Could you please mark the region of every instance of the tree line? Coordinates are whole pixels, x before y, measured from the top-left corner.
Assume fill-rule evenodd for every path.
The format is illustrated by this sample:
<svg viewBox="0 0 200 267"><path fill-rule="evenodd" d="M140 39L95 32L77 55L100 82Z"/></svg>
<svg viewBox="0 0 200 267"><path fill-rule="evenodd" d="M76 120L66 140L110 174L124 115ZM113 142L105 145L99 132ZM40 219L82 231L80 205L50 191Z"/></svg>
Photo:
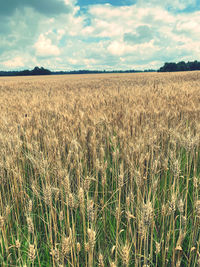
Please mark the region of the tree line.
<svg viewBox="0 0 200 267"><path fill-rule="evenodd" d="M187 63L183 61L177 62L179 63L169 62L170 63L166 62L158 71L159 72L167 72L184 71L189 71L200 70L200 62L199 62L196 60L192 62L188 61Z"/></svg>
<svg viewBox="0 0 200 267"><path fill-rule="evenodd" d="M143 70L145 71L132 69L130 70L113 70L109 71L103 70L83 70L63 71L51 71L42 67L37 67L37 66L32 70L12 71L0 71L0 76L21 76L42 75L52 75L73 74L87 74L108 73L127 73L148 72L156 72L157 71L155 70L151 69ZM188 61L187 63L183 61L181 61L177 63L172 62L168 62L164 63L164 65L158 69L157 72L166 72L185 71L189 71L200 70L200 62L196 60L192 62Z"/></svg>
<svg viewBox="0 0 200 267"><path fill-rule="evenodd" d="M32 70L13 71L0 71L0 76L22 76L41 75L55 75L74 74L92 74L111 73L129 73L148 72L154 72L157 70L148 69L143 71L141 70L136 70L132 69L128 70L109 70L111 71L105 70L80 70L62 71L51 71L42 67L36 67Z"/></svg>
<svg viewBox="0 0 200 267"><path fill-rule="evenodd" d="M42 67L41 68L36 66L33 70L29 70L15 71L0 71L0 76L21 76L42 75L50 75L51 73L51 71Z"/></svg>

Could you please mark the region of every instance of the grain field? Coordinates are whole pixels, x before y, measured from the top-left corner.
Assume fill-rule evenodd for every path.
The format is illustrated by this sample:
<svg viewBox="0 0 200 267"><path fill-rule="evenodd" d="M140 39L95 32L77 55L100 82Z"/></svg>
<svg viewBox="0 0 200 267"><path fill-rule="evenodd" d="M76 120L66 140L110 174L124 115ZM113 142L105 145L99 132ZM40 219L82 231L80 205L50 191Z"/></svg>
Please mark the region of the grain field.
<svg viewBox="0 0 200 267"><path fill-rule="evenodd" d="M140 267L155 266L200 266L200 99L200 72L186 72L184 73L154 73L45 76L0 78L0 266L46 267L77 266L87 267L97 266L101 267L132 266Z"/></svg>

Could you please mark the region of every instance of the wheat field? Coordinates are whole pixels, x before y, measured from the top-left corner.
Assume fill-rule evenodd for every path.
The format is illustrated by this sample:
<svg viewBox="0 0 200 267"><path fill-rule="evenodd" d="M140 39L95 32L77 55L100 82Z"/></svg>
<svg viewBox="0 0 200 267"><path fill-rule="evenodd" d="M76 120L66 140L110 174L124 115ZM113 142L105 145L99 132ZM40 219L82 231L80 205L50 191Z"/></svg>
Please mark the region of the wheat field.
<svg viewBox="0 0 200 267"><path fill-rule="evenodd" d="M133 266L139 267L156 266L200 266L200 89L200 72L187 72L185 73L158 73L112 74L61 76L0 78L0 266L40 266L51 266L55 267L68 266L98 267Z"/></svg>

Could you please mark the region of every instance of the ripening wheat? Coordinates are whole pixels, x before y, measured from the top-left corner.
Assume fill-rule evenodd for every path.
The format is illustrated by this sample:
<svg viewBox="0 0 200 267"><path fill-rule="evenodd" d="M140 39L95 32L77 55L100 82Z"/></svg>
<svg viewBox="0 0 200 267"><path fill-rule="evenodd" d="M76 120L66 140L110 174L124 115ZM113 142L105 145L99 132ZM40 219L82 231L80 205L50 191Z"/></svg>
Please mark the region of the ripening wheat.
<svg viewBox="0 0 200 267"><path fill-rule="evenodd" d="M200 266L200 133L200 72L187 73L121 74L4 78L0 78L0 261L0 266L89 266L113 266Z"/></svg>

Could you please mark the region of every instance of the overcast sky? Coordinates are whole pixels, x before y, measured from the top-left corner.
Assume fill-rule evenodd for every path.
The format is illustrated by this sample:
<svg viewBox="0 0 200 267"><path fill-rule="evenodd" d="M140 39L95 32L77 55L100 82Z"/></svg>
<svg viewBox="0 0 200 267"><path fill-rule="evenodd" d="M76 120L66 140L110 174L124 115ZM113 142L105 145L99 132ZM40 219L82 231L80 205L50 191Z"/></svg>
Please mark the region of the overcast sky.
<svg viewBox="0 0 200 267"><path fill-rule="evenodd" d="M0 11L0 70L30 69L36 66L41 66L54 70L100 69L136 69L159 68L165 62L177 62L182 60L187 61L200 60L200 0L167 0L163 1L157 0L76 0L1 0Z"/></svg>

